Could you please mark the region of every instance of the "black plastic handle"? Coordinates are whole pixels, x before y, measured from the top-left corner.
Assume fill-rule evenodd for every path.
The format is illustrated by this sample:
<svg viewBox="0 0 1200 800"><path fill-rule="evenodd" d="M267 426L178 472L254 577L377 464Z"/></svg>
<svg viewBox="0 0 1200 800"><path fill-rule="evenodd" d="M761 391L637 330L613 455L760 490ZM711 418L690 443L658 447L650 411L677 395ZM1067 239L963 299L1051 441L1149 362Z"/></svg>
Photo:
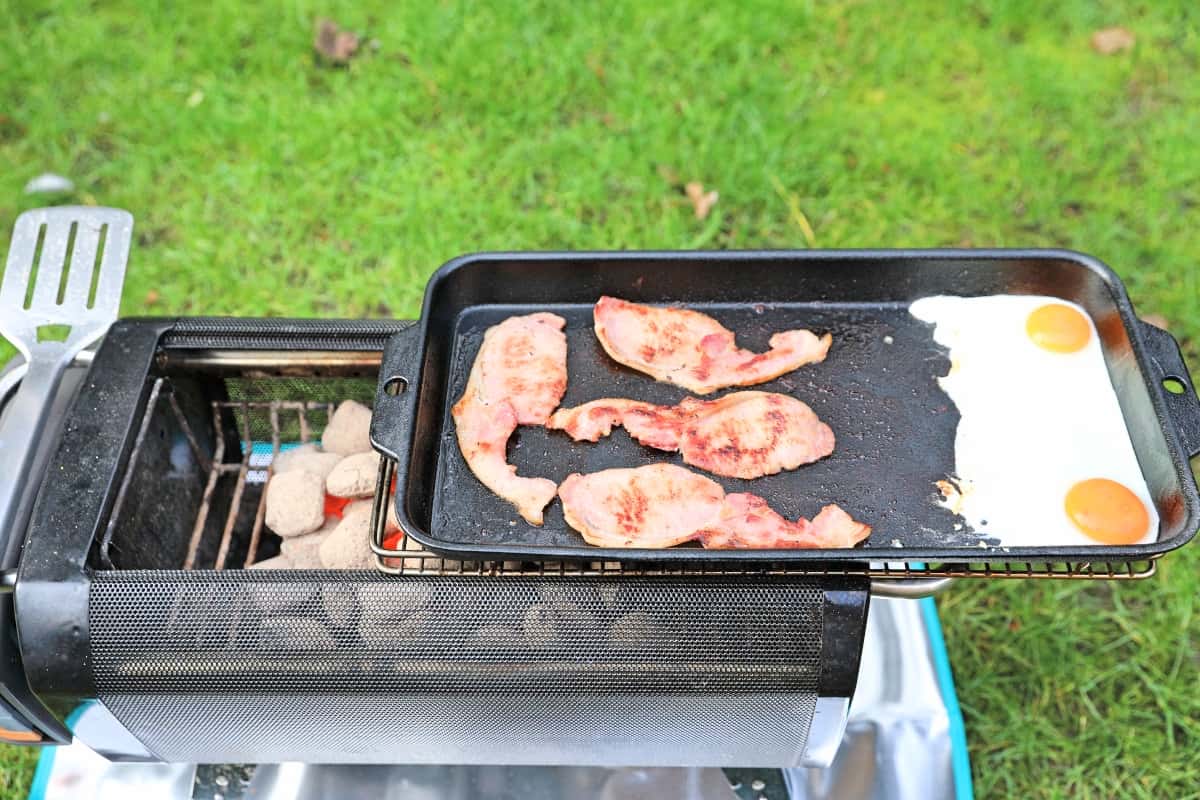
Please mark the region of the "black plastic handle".
<svg viewBox="0 0 1200 800"><path fill-rule="evenodd" d="M1183 358L1179 345L1170 333L1149 323L1140 321L1142 337L1156 374L1152 376L1162 397L1185 452L1190 459L1200 454L1200 399ZM1172 382L1184 389L1177 394L1166 387Z"/></svg>
<svg viewBox="0 0 1200 800"><path fill-rule="evenodd" d="M422 326L417 324L394 335L388 340L382 357L371 427L371 438L374 448L395 462L397 516L402 525L407 518L400 505L403 501L410 467L416 408L421 378L421 358L424 351Z"/></svg>

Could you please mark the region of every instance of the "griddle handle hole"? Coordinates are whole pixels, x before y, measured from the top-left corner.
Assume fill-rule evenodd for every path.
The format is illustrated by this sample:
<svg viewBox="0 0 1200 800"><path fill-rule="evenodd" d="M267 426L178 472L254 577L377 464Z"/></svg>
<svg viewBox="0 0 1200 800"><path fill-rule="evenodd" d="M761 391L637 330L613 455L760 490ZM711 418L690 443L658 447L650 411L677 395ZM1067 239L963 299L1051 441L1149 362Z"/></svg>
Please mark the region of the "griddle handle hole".
<svg viewBox="0 0 1200 800"><path fill-rule="evenodd" d="M404 393L407 389L409 383L406 377L400 376L391 376L385 383L383 388L386 395L394 397Z"/></svg>
<svg viewBox="0 0 1200 800"><path fill-rule="evenodd" d="M1186 385L1182 379L1174 376L1167 376L1162 381L1162 385L1166 391L1174 395L1181 395L1186 393L1187 389Z"/></svg>

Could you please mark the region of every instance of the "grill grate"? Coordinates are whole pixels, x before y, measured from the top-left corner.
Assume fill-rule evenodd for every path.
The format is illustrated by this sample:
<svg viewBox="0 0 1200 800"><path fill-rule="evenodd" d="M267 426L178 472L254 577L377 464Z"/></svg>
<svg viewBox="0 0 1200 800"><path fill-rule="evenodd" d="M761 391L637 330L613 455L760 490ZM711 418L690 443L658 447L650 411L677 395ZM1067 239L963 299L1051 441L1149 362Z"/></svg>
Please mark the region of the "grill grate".
<svg viewBox="0 0 1200 800"><path fill-rule="evenodd" d="M310 415L328 420L334 409L334 403L277 400L266 402L213 402L213 421L217 445L203 499L198 511L184 569L194 568L208 520L213 493L223 475L236 474L232 498L220 539L215 569L225 569L234 530L242 511L242 500L247 484L253 479L254 483L264 484L271 478L273 461L280 451L284 420L290 416L295 418L295 433L301 443L309 443L313 437L313 426ZM253 564L259 548L265 514L265 492L259 492L255 507L245 566ZM256 447L255 433L264 414L269 424L271 456L264 469L252 470ZM225 421L230 415L230 411L237 421L242 454L240 462L224 462L225 442Z"/></svg>
<svg viewBox="0 0 1200 800"><path fill-rule="evenodd" d="M249 523L249 546L240 567L253 564L261 550L264 512L262 484L271 477L271 463L285 441L311 442L318 437L337 401L348 396L369 402L369 389L345 380L314 392L313 382L302 378L273 376L267 379L228 380L230 399L211 402L211 411L217 446L211 460L204 459L172 392L164 390L162 377L154 385L147 415L166 398L199 457L208 465L207 485L193 525L184 569L198 568L198 554L205 550L204 536L220 529L215 569L227 569L233 538ZM640 565L611 561L577 562L459 561L428 551L404 534L394 548L383 547L386 505L391 498L377 489L372 525L372 545L380 571L396 575L531 576L712 576L781 575L825 577L862 576L886 580L942 578L1120 580L1139 580L1155 575L1156 559L1131 562L951 562L930 564L842 562L777 565ZM222 480L234 479L233 494L222 527L211 522L213 493ZM378 487L390 486L395 465L385 458L381 463ZM226 461L227 441L238 442L242 459ZM364 368L367 354L357 353L356 367ZM136 463L137 447L129 471ZM260 490L246 491L253 484Z"/></svg>

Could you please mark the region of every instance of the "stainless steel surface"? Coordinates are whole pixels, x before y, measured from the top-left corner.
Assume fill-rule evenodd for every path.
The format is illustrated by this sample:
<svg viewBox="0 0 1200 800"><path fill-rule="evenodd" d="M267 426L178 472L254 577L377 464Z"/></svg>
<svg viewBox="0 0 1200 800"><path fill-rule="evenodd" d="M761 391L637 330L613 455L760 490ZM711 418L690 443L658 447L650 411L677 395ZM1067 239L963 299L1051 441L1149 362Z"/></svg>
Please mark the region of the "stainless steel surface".
<svg viewBox="0 0 1200 800"><path fill-rule="evenodd" d="M53 768L48 770L40 793L29 796L38 800L192 800L195 765L158 763L111 763L103 757L103 750L91 750L83 741L104 742L103 710L93 704L77 721L75 742L70 745L44 749L42 759L53 758Z"/></svg>
<svg viewBox="0 0 1200 800"><path fill-rule="evenodd" d="M28 370L28 366L21 355L17 355L5 366L5 370L0 376L0 409L2 409L10 398L15 392ZM72 363L73 366L86 366L91 364L95 356L94 350L88 349L80 352L76 355Z"/></svg>
<svg viewBox="0 0 1200 800"><path fill-rule="evenodd" d="M340 370L355 369L378 369L382 355L377 351L325 351L305 350L283 351L229 350L183 350L162 355L162 364L182 372L195 371L216 371L235 369L244 372L260 372L274 374L287 374L293 370L299 370L301 375L311 375L313 369L336 368Z"/></svg>
<svg viewBox="0 0 1200 800"><path fill-rule="evenodd" d="M93 800L190 800L194 766L183 764L113 764L96 782L90 793L84 794L83 787L75 786L65 787L63 798L87 798ZM52 800L48 791L46 800Z"/></svg>
<svg viewBox="0 0 1200 800"><path fill-rule="evenodd" d="M851 698L835 697L818 697L801 764L805 767L826 767L832 762L841 743L847 722L847 713Z"/></svg>
<svg viewBox="0 0 1200 800"><path fill-rule="evenodd" d="M6 423L0 429L0 535L21 529L20 508L26 476L31 473L37 444L45 431L55 395L64 372L80 351L97 341L117 317L130 245L133 220L129 213L114 209L75 207L30 210L17 217L0 290L0 334L12 342L27 362L26 372L9 406ZM53 325L68 329L64 341L41 341L40 329Z"/></svg>
<svg viewBox="0 0 1200 800"><path fill-rule="evenodd" d="M72 726L75 740L90 748L101 756L115 758L128 761L155 761L154 756L150 752L103 704L97 701L89 701Z"/></svg>
<svg viewBox="0 0 1200 800"><path fill-rule="evenodd" d="M16 390L27 371L28 367L20 356L15 357L21 362L13 365L2 375L0 375L0 408L2 408L11 394L15 393Z"/></svg>
<svg viewBox="0 0 1200 800"><path fill-rule="evenodd" d="M871 581L871 593L873 597L886 597L904 599L917 599L933 596L946 589L954 582L955 578L944 577L938 578L903 580L895 580L877 579Z"/></svg>
<svg viewBox="0 0 1200 800"><path fill-rule="evenodd" d="M785 769L792 798L799 800L901 800L909 797L924 800L952 800L955 796L950 719L937 678L928 632L919 603L901 599L875 599L870 607L857 688L849 713L845 734L832 764L826 769Z"/></svg>
<svg viewBox="0 0 1200 800"><path fill-rule="evenodd" d="M362 768L346 766L317 766L298 764L260 766L251 780L247 795L265 800L322 800L326 798L368 797L376 800L563 800L736 800L737 796L720 768L632 768L616 769L577 767L536 767L406 766Z"/></svg>
<svg viewBox="0 0 1200 800"><path fill-rule="evenodd" d="M250 764L202 764L197 766L190 800L241 800L256 796L250 794L250 784L257 767Z"/></svg>

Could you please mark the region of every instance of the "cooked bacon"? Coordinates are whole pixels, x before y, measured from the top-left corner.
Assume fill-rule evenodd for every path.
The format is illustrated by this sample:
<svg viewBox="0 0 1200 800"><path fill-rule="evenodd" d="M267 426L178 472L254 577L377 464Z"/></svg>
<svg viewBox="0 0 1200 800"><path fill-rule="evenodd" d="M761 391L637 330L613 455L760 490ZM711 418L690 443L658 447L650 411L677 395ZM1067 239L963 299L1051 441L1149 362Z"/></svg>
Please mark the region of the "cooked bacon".
<svg viewBox="0 0 1200 800"><path fill-rule="evenodd" d="M575 440L595 441L609 434L614 426L623 425L634 439L647 446L663 450L681 452L684 462L718 475L750 479L773 474L827 457L835 447L834 433L806 404L792 397L775 393L742 391L709 401L687 398L674 407L620 399L595 400L573 408L560 409L551 416L546 427L565 431Z"/></svg>
<svg viewBox="0 0 1200 800"><path fill-rule="evenodd" d="M591 544L606 547L666 548L696 538L698 532L720 515L725 496L724 490L716 482L680 467L667 464L654 464L638 468L610 469L585 475L573 473L558 487L566 521Z"/></svg>
<svg viewBox="0 0 1200 800"><path fill-rule="evenodd" d="M662 381L673 383L701 395L726 387L761 384L806 364L823 361L832 342L829 334L819 337L806 329L775 333L769 340L769 352L758 354L736 347L734 334L709 316L686 309L657 307L633 303L603 295L594 307L595 332L606 352L617 361Z"/></svg>
<svg viewBox="0 0 1200 800"><path fill-rule="evenodd" d="M543 510L553 499L557 490L556 484L549 479L520 477L516 473L516 468L506 462L506 443L517 426L517 416L513 406L507 399L490 405L477 402L459 402L453 409L459 446L470 469L485 486L497 495L513 504L521 516L532 525L543 524Z"/></svg>
<svg viewBox="0 0 1200 800"><path fill-rule="evenodd" d="M678 407L657 405L645 402L626 399L603 399L586 403L577 407L560 409L551 416L545 427L565 431L573 440L595 442L611 433L614 426L624 426L634 438L645 445L668 451L678 451L687 416L681 413Z"/></svg>
<svg viewBox="0 0 1200 800"><path fill-rule="evenodd" d="M509 318L485 331L483 343L473 365L468 384L468 395L472 381L477 384L476 392L487 403L506 399L513 405L519 425L543 425L561 401L567 385L565 320L557 315L543 312Z"/></svg>
<svg viewBox="0 0 1200 800"><path fill-rule="evenodd" d="M826 505L813 521L802 518L793 523L772 510L762 498L744 493L727 495L718 483L678 466L660 463L633 469L611 469L585 475L571 474L558 489L567 522L592 545L621 548L663 548L698 539L706 548L722 549L737 548L775 549L851 547L869 536L871 527L855 521L836 505Z"/></svg>
<svg viewBox="0 0 1200 800"><path fill-rule="evenodd" d="M541 478L526 478L516 475L516 468L506 462L506 443L518 424L543 425L561 400L567 383L565 320L548 312L512 317L487 330L471 371L465 391L452 410L459 446L468 465L477 478L492 491L515 506L522 517L535 526L543 523L543 508L554 498L557 488L555 482Z"/></svg>
<svg viewBox="0 0 1200 800"><path fill-rule="evenodd" d="M792 523L769 507L761 497L747 493L727 494L719 523L699 533L698 537L705 548L714 549L752 548L759 549L824 548L841 548L852 547L869 536L871 527L853 520L842 508L832 504L824 506L812 521L802 518Z"/></svg>

